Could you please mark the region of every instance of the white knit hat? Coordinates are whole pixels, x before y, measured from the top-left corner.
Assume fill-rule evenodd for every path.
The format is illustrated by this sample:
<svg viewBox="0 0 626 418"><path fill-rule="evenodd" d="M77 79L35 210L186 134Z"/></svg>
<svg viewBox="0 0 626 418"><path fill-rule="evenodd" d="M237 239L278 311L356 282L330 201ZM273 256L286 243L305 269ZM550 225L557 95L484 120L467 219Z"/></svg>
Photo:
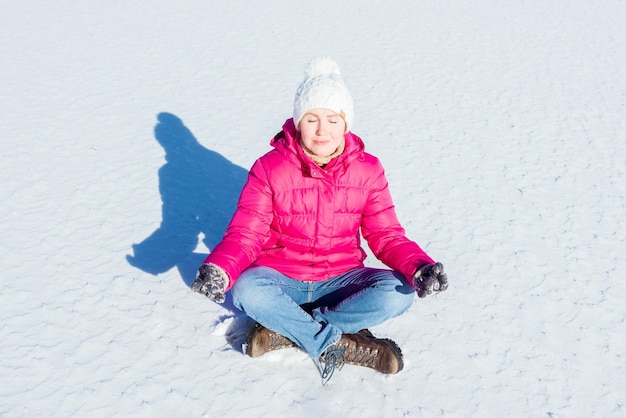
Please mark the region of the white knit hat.
<svg viewBox="0 0 626 418"><path fill-rule="evenodd" d="M296 126L297 127L303 115L312 109L319 108L327 109L335 112L343 117L346 123L346 131L350 130L352 126L354 117L353 100L348 90L341 77L339 66L332 59L325 57L313 59L305 68L305 77L296 92L294 103L293 119Z"/></svg>

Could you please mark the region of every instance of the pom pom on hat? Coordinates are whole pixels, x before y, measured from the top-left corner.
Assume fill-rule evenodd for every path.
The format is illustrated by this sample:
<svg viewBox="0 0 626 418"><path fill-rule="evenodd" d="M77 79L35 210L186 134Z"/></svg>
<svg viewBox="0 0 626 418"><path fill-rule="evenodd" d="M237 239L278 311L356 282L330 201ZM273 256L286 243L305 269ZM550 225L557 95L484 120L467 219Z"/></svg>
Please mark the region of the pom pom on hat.
<svg viewBox="0 0 626 418"><path fill-rule="evenodd" d="M327 57L322 57L318 58L315 58L308 63L305 69L305 76L309 78L315 77L326 74L335 74L339 77L341 75L339 66L331 59Z"/></svg>
<svg viewBox="0 0 626 418"><path fill-rule="evenodd" d="M302 116L312 109L321 108L330 110L342 116L346 122L346 131L349 131L352 127L354 115L353 106L353 100L345 84L342 79L339 66L331 59L326 57L313 59L305 68L305 77L297 90L294 102L294 108L293 117L295 125L298 126Z"/></svg>

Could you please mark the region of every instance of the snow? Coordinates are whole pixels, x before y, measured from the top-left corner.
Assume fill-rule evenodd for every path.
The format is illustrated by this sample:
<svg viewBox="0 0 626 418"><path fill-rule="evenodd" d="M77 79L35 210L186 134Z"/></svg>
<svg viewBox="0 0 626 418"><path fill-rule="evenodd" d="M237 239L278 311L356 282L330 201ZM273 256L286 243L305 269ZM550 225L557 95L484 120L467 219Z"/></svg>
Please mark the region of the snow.
<svg viewBox="0 0 626 418"><path fill-rule="evenodd" d="M4 4L0 22L2 164L0 168L0 269L1 273L0 354L0 416L184 416L530 417L626 417L625 321L626 177L626 3L616 0L592 2L500 1L385 2L381 1L250 2L238 1L105 1L95 2L26 0ZM393 377L348 365L324 387L310 358L294 348L254 359L242 355L241 346L249 321L228 302L221 307L187 289L201 260L222 234L247 170L291 114L293 97L307 61L316 56L334 57L355 99L355 131L384 163L399 215L410 236L446 266L452 287L437 298L417 299L408 314L373 329L377 335L395 339L404 351L405 369Z"/></svg>

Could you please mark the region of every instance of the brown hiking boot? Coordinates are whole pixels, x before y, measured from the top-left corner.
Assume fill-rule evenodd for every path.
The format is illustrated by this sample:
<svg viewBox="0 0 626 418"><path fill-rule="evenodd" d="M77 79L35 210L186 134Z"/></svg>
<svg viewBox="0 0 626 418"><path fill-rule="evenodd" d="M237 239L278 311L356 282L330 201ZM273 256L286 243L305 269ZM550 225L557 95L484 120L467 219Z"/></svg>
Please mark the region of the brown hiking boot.
<svg viewBox="0 0 626 418"><path fill-rule="evenodd" d="M385 374L395 374L402 370L403 366L403 360L401 350L397 344L389 339L382 339L374 337L369 331L363 330L356 334L344 334L338 342L327 348L320 358L320 362L324 363L324 368L322 371L322 378L326 381L329 379L336 368L341 369L344 364L349 364L362 366L371 368Z"/></svg>
<svg viewBox="0 0 626 418"><path fill-rule="evenodd" d="M298 347L295 343L289 339L264 327L258 323L254 323L249 329L247 333L244 352L247 355L254 358L259 357L267 353L267 352L285 348ZM373 337L373 335L368 329L364 329L356 333L364 336Z"/></svg>
<svg viewBox="0 0 626 418"><path fill-rule="evenodd" d="M255 358L263 355L270 351L286 348L295 347L295 343L286 337L283 336L268 329L257 323L255 323L249 328L246 339L245 352L248 356Z"/></svg>

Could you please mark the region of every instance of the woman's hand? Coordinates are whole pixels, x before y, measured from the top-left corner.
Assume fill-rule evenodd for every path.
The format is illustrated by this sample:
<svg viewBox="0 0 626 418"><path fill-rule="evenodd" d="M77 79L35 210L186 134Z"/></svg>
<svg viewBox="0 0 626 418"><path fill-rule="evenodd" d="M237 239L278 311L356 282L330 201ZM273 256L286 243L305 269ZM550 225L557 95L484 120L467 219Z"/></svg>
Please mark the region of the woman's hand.
<svg viewBox="0 0 626 418"><path fill-rule="evenodd" d="M438 262L434 264L427 264L416 271L413 277L413 284L420 298L426 297L427 295L436 294L446 290L448 286L448 279L441 263Z"/></svg>
<svg viewBox="0 0 626 418"><path fill-rule="evenodd" d="M192 291L203 294L212 300L218 303L223 303L225 300L225 292L229 282L228 275L219 267L213 264L202 264L199 269L198 276L191 286Z"/></svg>

